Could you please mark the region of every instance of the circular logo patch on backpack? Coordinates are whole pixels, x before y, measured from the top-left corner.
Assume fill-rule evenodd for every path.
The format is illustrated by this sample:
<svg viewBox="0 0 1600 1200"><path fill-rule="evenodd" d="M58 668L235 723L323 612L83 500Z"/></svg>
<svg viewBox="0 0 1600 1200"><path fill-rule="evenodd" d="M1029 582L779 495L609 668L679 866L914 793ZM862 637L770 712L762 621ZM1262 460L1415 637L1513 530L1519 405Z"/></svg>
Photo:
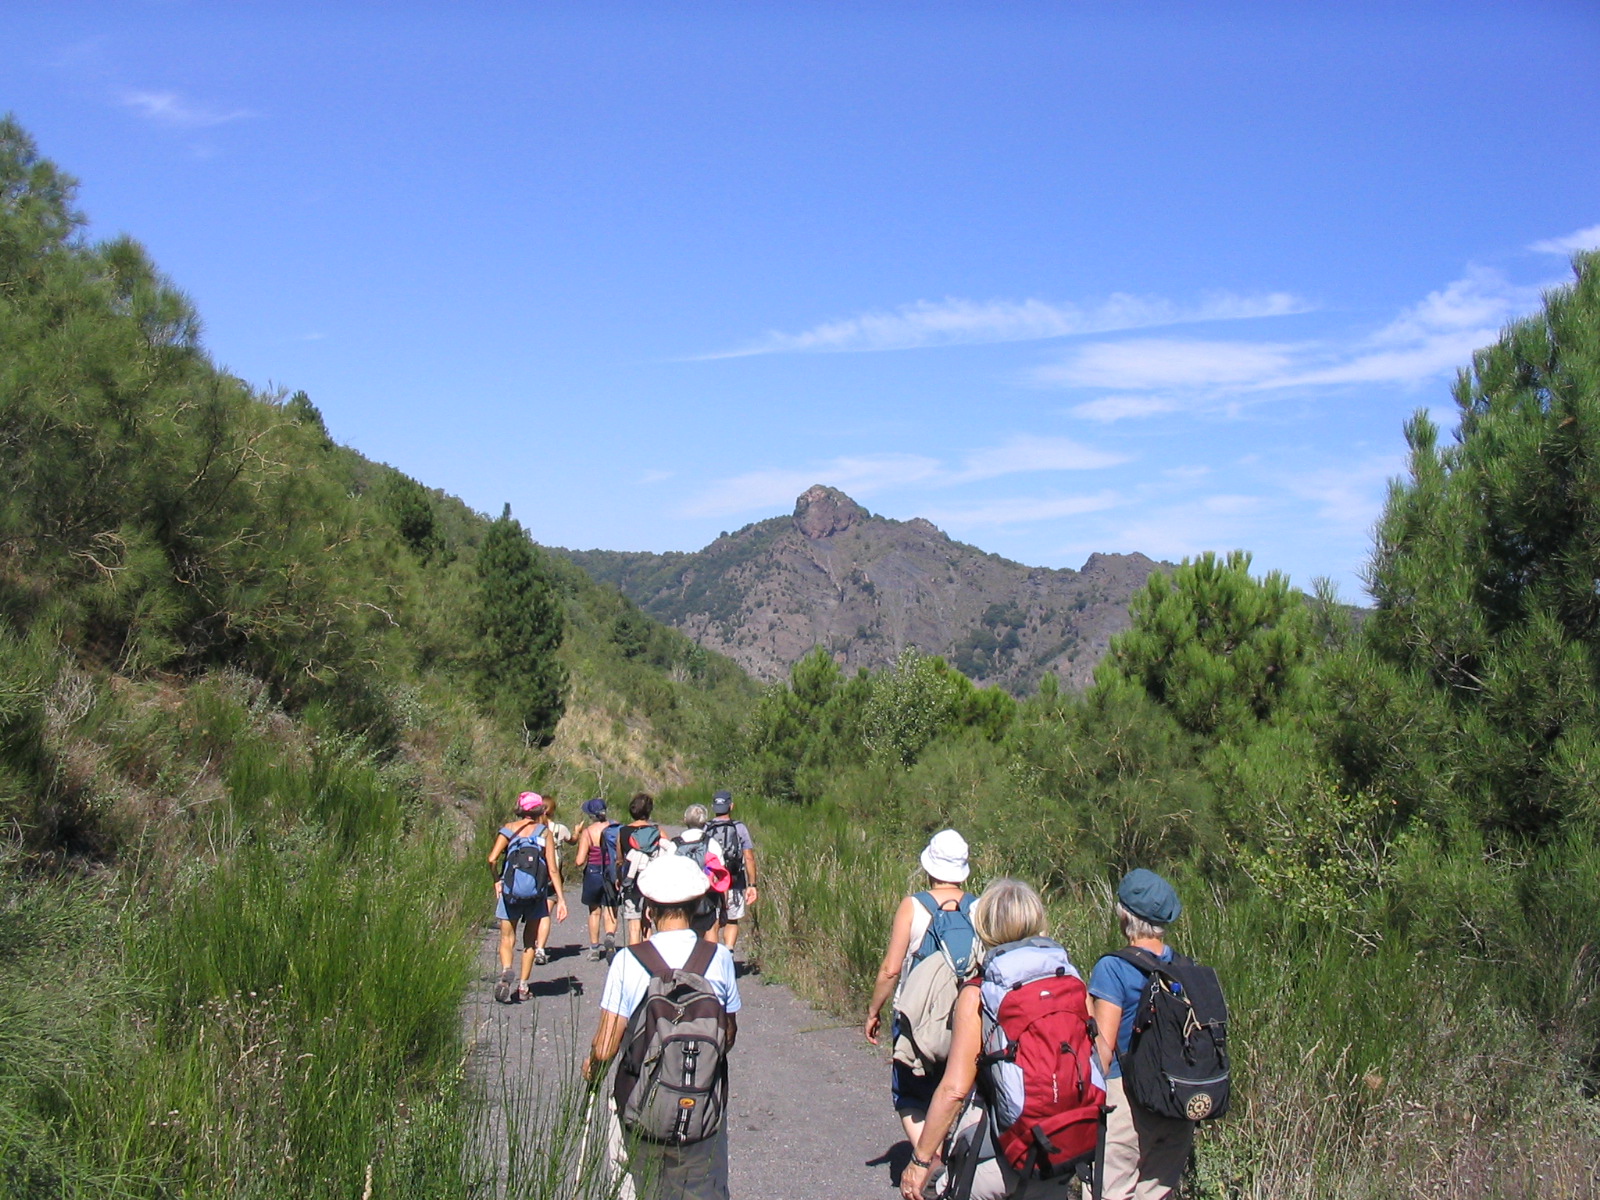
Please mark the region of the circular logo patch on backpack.
<svg viewBox="0 0 1600 1200"><path fill-rule="evenodd" d="M1204 1092L1197 1092L1190 1097L1186 1105L1186 1112L1189 1119L1197 1121L1206 1118L1213 1108L1213 1100L1209 1094Z"/></svg>
<svg viewBox="0 0 1600 1200"><path fill-rule="evenodd" d="M690 1109L694 1107L697 1101L690 1097L682 1097L679 1101L680 1108L686 1109ZM1207 1103L1207 1109L1209 1112L1209 1097Z"/></svg>

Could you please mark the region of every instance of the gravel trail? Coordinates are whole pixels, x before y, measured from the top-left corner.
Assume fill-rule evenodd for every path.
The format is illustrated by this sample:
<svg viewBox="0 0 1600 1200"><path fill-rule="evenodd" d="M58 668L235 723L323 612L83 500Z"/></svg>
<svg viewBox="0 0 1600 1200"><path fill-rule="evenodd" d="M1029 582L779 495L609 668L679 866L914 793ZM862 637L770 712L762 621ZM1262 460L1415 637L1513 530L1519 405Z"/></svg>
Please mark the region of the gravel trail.
<svg viewBox="0 0 1600 1200"><path fill-rule="evenodd" d="M909 1150L889 1103L886 1056L865 1044L856 1025L842 1026L838 1019L811 1007L782 985L768 984L744 962L741 949L739 1037L730 1057L730 1147L732 1200L893 1200L898 1172ZM588 959L585 910L568 890L569 917L551 930L548 966L533 968L534 998L521 1004L499 1005L491 993L499 973L496 930L485 931L480 948L481 972L465 1009L474 1037L472 1074L480 1080L517 1079L550 1096L575 1075L596 1027L606 964ZM490 1085L492 1105L502 1089Z"/></svg>

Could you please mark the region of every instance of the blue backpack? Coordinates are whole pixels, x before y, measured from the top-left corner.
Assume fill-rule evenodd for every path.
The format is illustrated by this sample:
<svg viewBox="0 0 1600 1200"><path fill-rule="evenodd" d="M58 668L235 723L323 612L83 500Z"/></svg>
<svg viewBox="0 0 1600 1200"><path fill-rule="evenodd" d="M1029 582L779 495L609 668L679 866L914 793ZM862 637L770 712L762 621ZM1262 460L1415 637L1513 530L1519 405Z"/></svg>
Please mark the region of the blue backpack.
<svg viewBox="0 0 1600 1200"><path fill-rule="evenodd" d="M930 912L930 924L914 956L914 966L934 953L943 953L958 980L967 978L972 972L976 957L977 941L970 914L975 899L971 894L964 895L954 909L943 909L930 891L916 893L915 898Z"/></svg>
<svg viewBox="0 0 1600 1200"><path fill-rule="evenodd" d="M545 852L545 827L536 825L530 830L514 836L510 835L502 870L502 897L511 902L523 902L535 900L545 896L550 882L548 864Z"/></svg>

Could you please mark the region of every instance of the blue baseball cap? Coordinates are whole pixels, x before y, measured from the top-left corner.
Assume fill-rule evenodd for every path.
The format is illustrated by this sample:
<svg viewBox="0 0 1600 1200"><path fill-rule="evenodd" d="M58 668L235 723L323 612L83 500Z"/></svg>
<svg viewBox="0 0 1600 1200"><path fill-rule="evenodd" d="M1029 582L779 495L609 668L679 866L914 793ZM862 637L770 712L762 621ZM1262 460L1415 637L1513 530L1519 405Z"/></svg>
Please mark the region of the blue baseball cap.
<svg viewBox="0 0 1600 1200"><path fill-rule="evenodd" d="M607 810L606 802L603 798L597 797L584 802L582 806L583 812L592 817L600 817L605 815Z"/></svg>

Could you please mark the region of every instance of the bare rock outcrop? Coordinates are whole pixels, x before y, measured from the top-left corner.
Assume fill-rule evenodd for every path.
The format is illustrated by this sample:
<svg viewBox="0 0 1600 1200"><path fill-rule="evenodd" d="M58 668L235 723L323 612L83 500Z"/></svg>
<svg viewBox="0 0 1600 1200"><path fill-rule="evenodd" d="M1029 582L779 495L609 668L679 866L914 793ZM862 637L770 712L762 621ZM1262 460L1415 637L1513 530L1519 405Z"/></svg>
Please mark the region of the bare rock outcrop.
<svg viewBox="0 0 1600 1200"><path fill-rule="evenodd" d="M1161 564L1141 555L1094 554L1080 570L1028 567L953 540L926 519L899 521L875 516L840 490L817 484L798 497L792 516L770 518L725 535L696 553L565 552L598 579L616 585L651 615L680 629L707 647L728 655L759 679L776 680L815 645L824 645L846 668L885 666L906 646L941 654L976 681L1028 693L1048 671L1071 690L1086 687L1112 636L1128 625L1128 599Z"/></svg>

